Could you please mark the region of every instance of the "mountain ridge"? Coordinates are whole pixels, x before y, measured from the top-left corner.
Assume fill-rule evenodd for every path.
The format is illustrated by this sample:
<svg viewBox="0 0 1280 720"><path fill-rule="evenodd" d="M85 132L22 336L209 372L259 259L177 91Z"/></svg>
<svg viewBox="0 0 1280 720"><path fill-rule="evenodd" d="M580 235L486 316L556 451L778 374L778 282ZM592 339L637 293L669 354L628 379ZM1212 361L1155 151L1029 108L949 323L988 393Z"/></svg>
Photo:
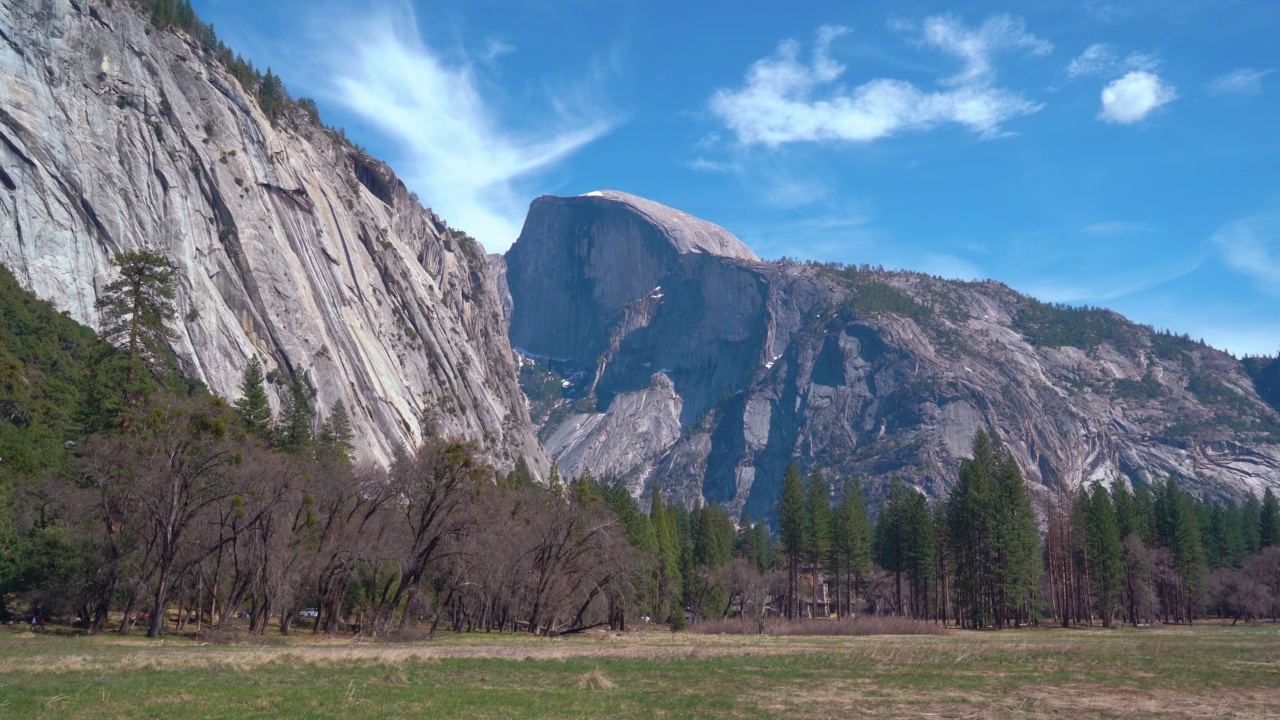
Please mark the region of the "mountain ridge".
<svg viewBox="0 0 1280 720"><path fill-rule="evenodd" d="M1241 362L1218 350L1129 321L1113 311L1045 304L994 281L962 282L908 272L789 261L753 262L704 254L683 254L665 263L651 261L662 242L635 230L611 208L595 217L574 198L536 199L520 237L504 258L514 311L510 318L513 345L532 353L521 373L527 391L537 384L532 413L548 449L570 475L584 469L623 476L638 496L660 487L686 502L722 502L757 517L769 514L786 463L870 476L877 492L897 473L931 496L945 495L975 431L995 430L1013 450L1042 496L1064 485L1119 476L1146 482L1165 475L1182 476L1201 493L1240 496L1280 484L1280 416L1259 395ZM634 289L603 302L596 288L625 270ZM639 428L633 441L601 428ZM562 392L545 381L560 376ZM577 307L577 317L553 309Z"/></svg>

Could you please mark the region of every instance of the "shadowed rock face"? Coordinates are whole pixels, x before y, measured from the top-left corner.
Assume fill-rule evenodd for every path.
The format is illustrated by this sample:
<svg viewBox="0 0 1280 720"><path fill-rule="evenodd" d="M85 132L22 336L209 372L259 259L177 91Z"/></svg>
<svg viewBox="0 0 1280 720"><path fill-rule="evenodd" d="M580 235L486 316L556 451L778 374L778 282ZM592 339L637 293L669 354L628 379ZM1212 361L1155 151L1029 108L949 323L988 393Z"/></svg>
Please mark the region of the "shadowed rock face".
<svg viewBox="0 0 1280 720"><path fill-rule="evenodd" d="M94 326L98 291L113 279L111 254L148 247L168 255L177 267L179 316L174 344L184 368L222 396L235 397L247 358L260 355L268 369L296 370L312 384L321 413L340 398L350 407L360 458L386 461L397 442L414 445L427 425L443 436L475 440L495 461L509 466L519 454L544 470L548 463L530 427L502 319L494 274L477 244L422 207L388 168L301 116L283 118L273 127L252 99L205 50L179 33L152 31L128 2L103 4L8 0L0 8L0 261L33 291Z"/></svg>
<svg viewBox="0 0 1280 720"><path fill-rule="evenodd" d="M672 210L616 192L569 198L543 197L534 201L521 236L505 257L512 343L523 353L521 375L534 400L532 414L545 442L566 473L618 474L638 496L656 485L684 499L724 503L755 516L772 515L786 463L865 475L876 489L898 474L932 496L946 495L977 429L994 430L1011 447L1036 491L1123 476L1141 482L1174 475L1196 492L1235 497L1280 485L1280 415L1261 399L1238 360L1188 339L1157 334L1108 311L1064 309L1039 303L996 283L963 283L909 273L758 261L736 241L690 242L687 227L722 240L733 236Z"/></svg>

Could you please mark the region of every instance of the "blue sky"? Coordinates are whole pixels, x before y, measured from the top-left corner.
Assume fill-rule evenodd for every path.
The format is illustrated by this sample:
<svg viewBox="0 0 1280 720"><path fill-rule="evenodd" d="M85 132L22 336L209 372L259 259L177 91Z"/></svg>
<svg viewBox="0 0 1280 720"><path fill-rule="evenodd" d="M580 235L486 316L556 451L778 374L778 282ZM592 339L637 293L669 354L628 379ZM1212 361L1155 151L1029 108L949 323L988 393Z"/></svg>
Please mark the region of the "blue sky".
<svg viewBox="0 0 1280 720"><path fill-rule="evenodd" d="M443 218L501 252L515 239L528 204L535 196L615 188L649 197L726 226L764 258L793 257L876 264L962 278L993 278L1045 300L1112 307L1135 320L1186 333L1238 354L1274 354L1280 346L1280 110L1280 3L1185 0L980 2L900 2L797 3L794 9L766 2L615 2L611 0L390 2L195 0L196 9L232 47L282 75L293 93L315 97L325 118L392 166Z"/></svg>

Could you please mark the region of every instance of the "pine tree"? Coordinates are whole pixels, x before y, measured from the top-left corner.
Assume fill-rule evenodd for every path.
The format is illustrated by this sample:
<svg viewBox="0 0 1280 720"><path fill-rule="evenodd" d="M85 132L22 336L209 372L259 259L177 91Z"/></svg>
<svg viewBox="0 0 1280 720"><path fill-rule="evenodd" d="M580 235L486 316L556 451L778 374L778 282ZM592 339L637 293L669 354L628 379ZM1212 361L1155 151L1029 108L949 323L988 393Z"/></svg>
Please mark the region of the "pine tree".
<svg viewBox="0 0 1280 720"><path fill-rule="evenodd" d="M274 123L283 113L288 103L288 94L281 79L269 69L263 77L258 92L258 98L260 107L269 120Z"/></svg>
<svg viewBox="0 0 1280 720"><path fill-rule="evenodd" d="M798 466L793 462L788 465L784 474L781 498L779 502L779 542L781 549L787 556L788 568L788 591L786 613L787 618L796 618L799 567L804 548L805 496L803 481Z"/></svg>
<svg viewBox="0 0 1280 720"><path fill-rule="evenodd" d="M1280 545L1280 504L1271 488L1266 488L1260 509L1258 526L1259 550L1276 545Z"/></svg>
<svg viewBox="0 0 1280 720"><path fill-rule="evenodd" d="M1260 536L1262 512L1262 505L1256 496L1249 495L1241 506L1241 515L1242 533L1247 554L1251 555L1261 551Z"/></svg>
<svg viewBox="0 0 1280 720"><path fill-rule="evenodd" d="M1223 541L1223 561L1225 567L1237 568L1241 567L1247 555L1247 543L1245 535L1244 518L1241 507L1233 503L1227 503L1222 507Z"/></svg>
<svg viewBox="0 0 1280 720"><path fill-rule="evenodd" d="M323 425L317 443L317 449L322 458L347 463L351 461L354 435L352 429L349 415L342 400L338 399L333 405ZM525 471L529 471L526 464Z"/></svg>
<svg viewBox="0 0 1280 720"><path fill-rule="evenodd" d="M994 474L996 501L994 530L996 559L995 564L997 589L995 598L996 626L1000 628L1010 624L1018 625L1030 619L1034 612L1038 597L1041 569L1037 520L1021 470L1012 454L993 437L996 459Z"/></svg>
<svg viewBox="0 0 1280 720"><path fill-rule="evenodd" d="M1124 579L1124 568L1121 539L1110 494L1100 483L1095 482L1088 496L1086 512L1086 543L1088 551L1089 575L1095 602L1095 609L1105 627L1110 627L1113 615L1120 605Z"/></svg>
<svg viewBox="0 0 1280 720"><path fill-rule="evenodd" d="M506 489L518 489L522 487L532 487L535 483L533 472L523 454L517 460L512 471L498 478Z"/></svg>
<svg viewBox="0 0 1280 720"><path fill-rule="evenodd" d="M667 616L674 612L679 612L682 620L683 614L679 601L682 585L679 538L672 513L666 509L660 491L654 487L650 515L656 537L658 558L657 573L657 596L654 602L655 610L660 617Z"/></svg>
<svg viewBox="0 0 1280 720"><path fill-rule="evenodd" d="M881 567L895 574L895 606L898 614L906 614L908 610L904 605L902 586L905 577L910 595L910 615L921 618L928 613L929 581L933 574L934 550L932 519L926 499L895 477L890 487L889 496L877 520L874 539L876 560Z"/></svg>
<svg viewBox="0 0 1280 720"><path fill-rule="evenodd" d="M732 559L732 551L735 532L732 521L727 512L719 505L705 506L693 514L695 518L694 559L695 565L715 569L722 567Z"/></svg>
<svg viewBox="0 0 1280 720"><path fill-rule="evenodd" d="M1136 514L1135 498L1129 490L1126 482L1120 478L1116 478L1112 484L1111 489L1112 502L1116 520L1118 532L1122 540L1132 534L1140 534Z"/></svg>
<svg viewBox="0 0 1280 720"><path fill-rule="evenodd" d="M279 423L275 433L279 446L287 452L307 454L314 450L314 441L313 430L314 412L310 403L310 393L305 381L296 375L291 375L289 379L289 391L286 396Z"/></svg>
<svg viewBox="0 0 1280 720"><path fill-rule="evenodd" d="M1153 507L1156 519L1155 526L1160 544L1172 552L1182 586L1174 597L1170 598L1170 604L1176 607L1179 619L1189 623L1193 621L1207 588L1207 565L1193 498L1180 489L1176 480L1170 479L1156 487Z"/></svg>
<svg viewBox="0 0 1280 720"><path fill-rule="evenodd" d="M752 529L752 533L755 539L753 544L757 549L757 554L754 560L755 566L761 573L765 573L773 569L775 556L774 542L767 525L762 522L756 522Z"/></svg>
<svg viewBox="0 0 1280 720"><path fill-rule="evenodd" d="M818 591L824 563L829 555L831 544L831 514L829 486L820 470L815 469L810 477L806 491L804 507L803 542L805 559L810 564L811 588L811 615L818 617Z"/></svg>
<svg viewBox="0 0 1280 720"><path fill-rule="evenodd" d="M267 393L265 389L263 368L259 359L255 356L251 359L243 374L240 389L241 397L235 401L234 405L246 432L267 439L271 429L271 410Z"/></svg>
<svg viewBox="0 0 1280 720"><path fill-rule="evenodd" d="M950 615L952 580L954 561L951 545L950 526L947 514L947 506L945 502L937 501L932 506L932 527L934 542L934 586L935 590L934 619L946 624Z"/></svg>
<svg viewBox="0 0 1280 720"><path fill-rule="evenodd" d="M990 437L983 431L979 431L973 440L972 449L973 458L962 460L958 480L948 500L947 515L950 526L951 546L955 564L954 591L957 604L957 623L972 628L984 627L991 621L992 611L988 589L992 583L990 561L992 550L993 514L996 502L992 474L995 463L995 450Z"/></svg>
<svg viewBox="0 0 1280 720"><path fill-rule="evenodd" d="M124 393L123 425L127 428L131 424L132 410L153 385L155 378L161 375L166 358L163 345L171 333L168 323L175 315L173 300L175 296L174 272L167 258L150 250L116 254L112 261L122 276L106 286L96 304L101 316L101 337L126 353L127 365Z"/></svg>
<svg viewBox="0 0 1280 720"><path fill-rule="evenodd" d="M853 476L843 484L838 506L833 510L832 552L834 568L843 572L843 584L837 595L837 615L853 616L857 590L870 576L872 565L872 528L868 515L862 483L859 477ZM842 580L838 576L837 585Z"/></svg>

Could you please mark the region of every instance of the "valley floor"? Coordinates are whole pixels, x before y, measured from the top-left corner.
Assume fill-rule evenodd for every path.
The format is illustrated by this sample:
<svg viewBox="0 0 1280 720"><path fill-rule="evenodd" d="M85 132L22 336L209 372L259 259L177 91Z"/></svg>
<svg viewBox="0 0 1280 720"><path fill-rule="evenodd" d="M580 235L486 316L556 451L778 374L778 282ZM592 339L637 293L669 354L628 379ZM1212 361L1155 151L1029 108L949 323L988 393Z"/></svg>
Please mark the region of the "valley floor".
<svg viewBox="0 0 1280 720"><path fill-rule="evenodd" d="M202 644L184 638L82 637L9 628L0 631L0 718L130 718L153 717L246 718L301 717L330 718L449 717L467 718L616 717L628 718L905 717L984 718L1033 717L1162 718L1167 717L1280 718L1280 625L1263 624L1128 629L1033 629L999 632L954 631L944 636L802 637L716 636L659 632L603 633L556 639L476 634L443 636L434 641L402 644L271 637L224 645Z"/></svg>

